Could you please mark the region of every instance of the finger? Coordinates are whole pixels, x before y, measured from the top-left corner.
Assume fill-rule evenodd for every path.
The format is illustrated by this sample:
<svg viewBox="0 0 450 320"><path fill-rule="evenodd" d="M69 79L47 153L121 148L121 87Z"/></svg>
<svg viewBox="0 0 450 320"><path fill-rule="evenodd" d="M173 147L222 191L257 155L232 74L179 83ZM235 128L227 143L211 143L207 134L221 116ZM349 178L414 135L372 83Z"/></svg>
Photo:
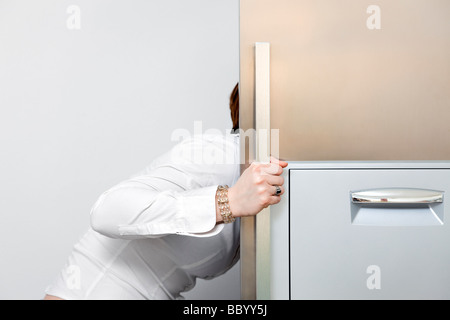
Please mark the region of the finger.
<svg viewBox="0 0 450 320"><path fill-rule="evenodd" d="M285 188L283 186L279 186L271 185L269 187L268 185L266 191L269 197L276 196L280 196L285 193ZM277 194L278 188L281 190L279 194Z"/></svg>
<svg viewBox="0 0 450 320"><path fill-rule="evenodd" d="M277 204L281 201L281 197L279 196L271 196L270 198L269 205L273 205Z"/></svg>
<svg viewBox="0 0 450 320"><path fill-rule="evenodd" d="M283 172L283 168L277 164L271 163L270 165L264 166L260 169L262 169L262 172L273 175L281 175Z"/></svg>
<svg viewBox="0 0 450 320"><path fill-rule="evenodd" d="M280 187L282 191L281 192L279 195L275 195L276 193L276 191L272 194L265 196L263 207L266 208L271 205L279 203L281 200L281 196L285 191L283 187ZM274 189L276 188L272 186Z"/></svg>
<svg viewBox="0 0 450 320"><path fill-rule="evenodd" d="M273 156L269 157L271 158L270 162L276 164L277 164L283 168L287 167L288 165L288 163L287 162L277 158Z"/></svg>
<svg viewBox="0 0 450 320"><path fill-rule="evenodd" d="M278 197L284 194L285 190L285 188L281 185L279 186L278 186L281 190L281 191L278 195L277 193L277 186L272 186L272 196L274 196Z"/></svg>
<svg viewBox="0 0 450 320"><path fill-rule="evenodd" d="M288 165L288 163L284 161L280 160L279 164L282 168L286 168Z"/></svg>
<svg viewBox="0 0 450 320"><path fill-rule="evenodd" d="M272 164L275 164L280 166L284 168L288 166L288 162L285 161L277 158L273 156L270 156L270 160L269 162L263 161L265 162L254 161L250 163L253 164L259 164L259 165L268 167L269 166Z"/></svg>
<svg viewBox="0 0 450 320"><path fill-rule="evenodd" d="M272 186L282 186L284 183L284 178L281 176L271 175L267 175L265 178L268 184Z"/></svg>

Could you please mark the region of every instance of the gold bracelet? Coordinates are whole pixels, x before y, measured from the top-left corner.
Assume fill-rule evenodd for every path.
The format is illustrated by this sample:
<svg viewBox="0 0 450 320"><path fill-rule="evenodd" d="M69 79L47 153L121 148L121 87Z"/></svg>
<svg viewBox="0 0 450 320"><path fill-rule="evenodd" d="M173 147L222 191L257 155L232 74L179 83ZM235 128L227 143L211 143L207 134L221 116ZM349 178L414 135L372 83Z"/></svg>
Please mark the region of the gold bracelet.
<svg viewBox="0 0 450 320"><path fill-rule="evenodd" d="M231 223L235 221L235 217L233 217L232 213L229 206L228 192L228 188L229 188L227 185L223 186L219 185L217 189L216 194L219 210L220 208L220 213L222 217L225 224Z"/></svg>

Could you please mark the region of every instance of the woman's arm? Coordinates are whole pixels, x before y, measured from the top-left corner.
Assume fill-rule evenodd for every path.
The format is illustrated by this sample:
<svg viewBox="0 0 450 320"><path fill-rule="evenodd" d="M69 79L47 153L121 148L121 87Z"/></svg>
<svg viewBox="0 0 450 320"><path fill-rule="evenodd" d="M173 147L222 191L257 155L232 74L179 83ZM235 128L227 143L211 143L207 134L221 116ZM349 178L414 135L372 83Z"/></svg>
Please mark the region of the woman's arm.
<svg viewBox="0 0 450 320"><path fill-rule="evenodd" d="M132 239L150 237L156 237L168 234L180 234L201 235L207 233L213 235L220 232L221 228L214 228L223 222L217 203L216 194L217 186L213 186L185 191L159 191L156 187L160 178L150 175L145 175L124 182L104 193L94 206L91 212L91 225L95 231L112 238L121 238ZM254 163L241 175L236 184L229 189L228 193L231 212L235 218L255 215L268 206L280 202L280 197L275 195L276 186L281 186L284 193L282 173L287 164L280 160L279 163L263 164Z"/></svg>
<svg viewBox="0 0 450 320"><path fill-rule="evenodd" d="M207 136L201 138L193 137L178 144L169 152L156 159L139 175L121 183L102 194L91 211L91 224L94 230L109 237L130 239L161 236L168 234L183 234L197 236L211 236L220 232L223 227L220 212L217 206L216 193L218 184L233 186L228 190L229 204L233 215L237 218L256 214L269 205L279 203L279 196L274 196L277 185L282 187L283 181L281 174L287 163L273 159L271 164L253 163L243 174L239 176L239 146L237 137Z"/></svg>
<svg viewBox="0 0 450 320"><path fill-rule="evenodd" d="M214 231L216 222L215 186L184 191L167 190L161 191L151 186L157 182L158 178L150 176L143 176L121 183L103 194L98 200L91 211L91 225L94 230L106 236L113 238L136 239L150 237L156 237L168 234L200 234Z"/></svg>

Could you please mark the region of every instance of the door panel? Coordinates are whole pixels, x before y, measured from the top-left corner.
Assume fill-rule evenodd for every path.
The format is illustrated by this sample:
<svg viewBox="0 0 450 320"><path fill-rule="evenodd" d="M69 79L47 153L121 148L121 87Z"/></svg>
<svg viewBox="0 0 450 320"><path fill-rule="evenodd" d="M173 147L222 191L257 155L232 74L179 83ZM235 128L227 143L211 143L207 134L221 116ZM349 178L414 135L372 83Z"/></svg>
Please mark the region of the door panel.
<svg viewBox="0 0 450 320"><path fill-rule="evenodd" d="M268 41L271 45L271 129L279 129L279 149L281 158L294 161L345 160L450 160L450 18L450 2L445 0L361 0L241 0L240 50L241 62L241 129L254 128L254 43Z"/></svg>
<svg viewBox="0 0 450 320"><path fill-rule="evenodd" d="M450 235L447 216L450 208L445 198L446 192L450 190L450 169L318 169L290 170L289 176L290 222L290 259L291 299L450 299ZM351 195L353 191L405 187L411 188L443 191L443 203L417 205L429 213L436 212L441 223L432 224L422 223L409 224L404 222L415 217L410 212L416 210L418 206L382 206L368 209L375 210L374 214L381 214L381 219L389 219L389 213L404 215L402 223L386 224L363 224L355 223L355 210Z"/></svg>

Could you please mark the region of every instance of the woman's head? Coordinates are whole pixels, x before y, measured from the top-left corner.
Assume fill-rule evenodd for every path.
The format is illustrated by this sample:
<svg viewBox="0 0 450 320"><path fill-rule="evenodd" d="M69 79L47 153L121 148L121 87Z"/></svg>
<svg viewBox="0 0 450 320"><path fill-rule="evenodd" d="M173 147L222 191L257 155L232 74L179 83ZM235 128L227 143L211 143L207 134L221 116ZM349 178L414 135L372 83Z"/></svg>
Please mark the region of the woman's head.
<svg viewBox="0 0 450 320"><path fill-rule="evenodd" d="M239 128L239 83L237 83L230 96L230 104L231 116L233 124L233 130L238 130Z"/></svg>

